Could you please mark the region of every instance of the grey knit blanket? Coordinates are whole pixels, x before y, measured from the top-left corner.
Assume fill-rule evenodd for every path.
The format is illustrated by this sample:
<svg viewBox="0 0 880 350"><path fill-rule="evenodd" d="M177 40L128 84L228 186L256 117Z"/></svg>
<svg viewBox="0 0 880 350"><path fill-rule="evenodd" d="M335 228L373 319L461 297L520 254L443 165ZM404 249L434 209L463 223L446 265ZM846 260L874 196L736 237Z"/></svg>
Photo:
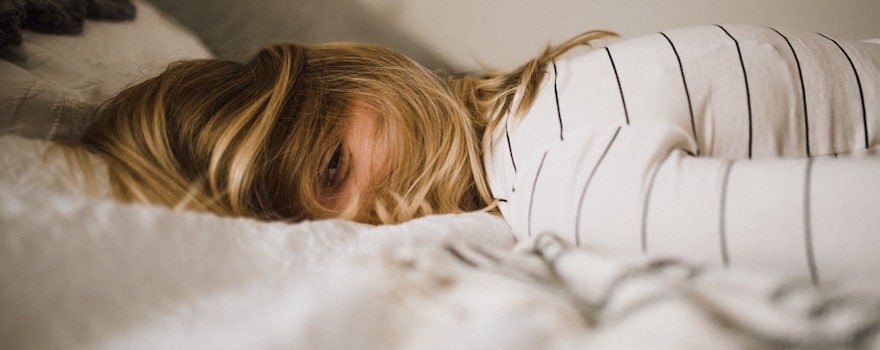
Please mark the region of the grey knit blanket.
<svg viewBox="0 0 880 350"><path fill-rule="evenodd" d="M85 19L114 20L130 20L134 18L136 11L130 0L0 0L0 47L21 44L22 39L20 30L24 29L53 34L76 34L81 33Z"/></svg>

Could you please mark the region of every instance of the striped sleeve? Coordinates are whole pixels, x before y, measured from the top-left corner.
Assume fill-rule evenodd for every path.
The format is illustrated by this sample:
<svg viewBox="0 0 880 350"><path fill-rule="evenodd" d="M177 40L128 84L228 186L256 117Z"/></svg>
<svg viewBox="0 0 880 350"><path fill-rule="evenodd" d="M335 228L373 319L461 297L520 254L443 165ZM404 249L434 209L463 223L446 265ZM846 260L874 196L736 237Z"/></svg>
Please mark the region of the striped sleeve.
<svg viewBox="0 0 880 350"><path fill-rule="evenodd" d="M880 225L870 212L880 209L880 159L875 158L880 127L880 45L836 39L823 34L734 25L710 25L661 32L620 42L551 64L531 110L517 119L508 116L484 154L491 191L502 200L501 211L517 234L526 238L549 230L579 245L590 245L625 254L678 257L727 267L772 268L809 276L817 283L828 277L870 273L880 262L873 252L880 251L880 235L874 233Z"/></svg>

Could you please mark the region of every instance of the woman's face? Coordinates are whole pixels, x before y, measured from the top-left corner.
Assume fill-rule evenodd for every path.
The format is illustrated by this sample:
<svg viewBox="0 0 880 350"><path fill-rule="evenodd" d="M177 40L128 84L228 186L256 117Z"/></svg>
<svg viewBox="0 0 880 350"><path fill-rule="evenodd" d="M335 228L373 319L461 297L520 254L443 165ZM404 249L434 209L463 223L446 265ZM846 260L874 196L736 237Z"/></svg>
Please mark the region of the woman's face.
<svg viewBox="0 0 880 350"><path fill-rule="evenodd" d="M328 171L328 189L322 197L322 204L340 213L359 195L363 197L370 188L384 179L390 171L390 167L388 163L390 149L385 138L380 137L378 120L379 116L377 112L362 103L355 103L351 109L347 121L342 127L341 133L342 137L341 142L336 148L328 150L326 155ZM359 213L359 217L365 213Z"/></svg>

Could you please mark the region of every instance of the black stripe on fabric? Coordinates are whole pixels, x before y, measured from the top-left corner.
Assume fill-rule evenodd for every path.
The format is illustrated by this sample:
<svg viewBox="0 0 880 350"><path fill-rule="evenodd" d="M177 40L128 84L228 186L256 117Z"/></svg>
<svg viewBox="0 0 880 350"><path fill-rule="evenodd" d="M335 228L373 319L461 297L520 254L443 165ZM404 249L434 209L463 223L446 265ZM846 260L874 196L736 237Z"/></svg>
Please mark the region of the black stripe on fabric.
<svg viewBox="0 0 880 350"><path fill-rule="evenodd" d="M660 169L665 162L668 156L664 161L657 165L652 173L646 193L644 198L643 205L642 215L641 220L641 248L643 253L647 255L647 219L649 211L649 205L656 177Z"/></svg>
<svg viewBox="0 0 880 350"><path fill-rule="evenodd" d="M782 37L789 47L793 55L797 68L800 81L802 99L803 103L804 113L805 139L805 145L807 156L811 157L810 144L809 119L808 117L807 100L805 86L801 64L800 63L796 51L788 38L776 29L770 28L772 30Z"/></svg>
<svg viewBox="0 0 880 350"><path fill-rule="evenodd" d="M860 98L861 104L862 118L864 130L864 144L866 149L869 148L869 135L868 131L866 111L865 100L863 89L861 81L860 76L854 63L850 56L844 48L835 40L820 33L816 33L819 35L829 40L835 44L840 50L843 54L849 63L852 69L855 76Z"/></svg>
<svg viewBox="0 0 880 350"><path fill-rule="evenodd" d="M534 199L537 185L548 151L545 151L543 154L534 178L531 191L529 204L528 219L527 226L528 224L528 237L532 237L532 223L534 204Z"/></svg>
<svg viewBox="0 0 880 350"><path fill-rule="evenodd" d="M723 265L728 269L730 266L730 261L728 247L726 228L726 223L727 219L726 215L727 203L727 194L728 190L730 173L735 161L728 161L725 167L721 192L719 215L719 237L720 253Z"/></svg>
<svg viewBox="0 0 880 350"><path fill-rule="evenodd" d="M753 151L753 114L748 77L740 45L738 41L727 29L720 25L715 25L719 28L734 42L737 52L742 71L744 81L748 114L748 158L751 159Z"/></svg>
<svg viewBox="0 0 880 350"><path fill-rule="evenodd" d="M811 197L813 158L807 158L806 161L805 181L804 188L804 212L803 216L804 224L804 240L806 257L812 283L818 286L819 280L817 267L815 259L812 237L811 216Z"/></svg>
<svg viewBox="0 0 880 350"><path fill-rule="evenodd" d="M513 167L514 173L517 173L517 168L512 149L511 141L510 140L509 130L506 125L505 128L505 134L509 153L512 167Z"/></svg>
<svg viewBox="0 0 880 350"><path fill-rule="evenodd" d="M692 128L692 132L697 149L694 153L698 156L700 155L699 144L699 140L697 136L695 124L694 114L693 107L685 75L683 68L682 62L678 52L674 44L670 38L665 33L661 32L660 33L667 41L670 45L677 61L683 84L689 108L690 116L690 120Z"/></svg>
<svg viewBox="0 0 880 350"><path fill-rule="evenodd" d="M507 199L503 198L493 198L496 200L503 203L507 203L508 201Z"/></svg>
<svg viewBox="0 0 880 350"><path fill-rule="evenodd" d="M575 228L574 233L576 246L580 246L580 229L581 215L586 193L597 170L602 163L609 150L621 131L621 127L617 127L616 131L606 146L596 164L593 168L588 176L581 194L579 200L576 215Z"/></svg>
<svg viewBox="0 0 880 350"><path fill-rule="evenodd" d="M555 61L551 61L552 65L554 74L554 94L559 125L559 137L561 141L564 140L564 130L559 99L557 84L558 75L557 68Z"/></svg>
<svg viewBox="0 0 880 350"><path fill-rule="evenodd" d="M617 68L610 50L607 46L605 49L615 76L619 90L619 92L626 122L628 126L630 123L628 111L621 82Z"/></svg>

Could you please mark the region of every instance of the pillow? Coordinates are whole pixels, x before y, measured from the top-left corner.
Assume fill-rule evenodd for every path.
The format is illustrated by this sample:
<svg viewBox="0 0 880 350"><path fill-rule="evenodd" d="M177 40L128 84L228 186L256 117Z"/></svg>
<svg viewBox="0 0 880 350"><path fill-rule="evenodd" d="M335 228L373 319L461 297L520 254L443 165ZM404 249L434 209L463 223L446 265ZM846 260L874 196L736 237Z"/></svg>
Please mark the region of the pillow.
<svg viewBox="0 0 880 350"><path fill-rule="evenodd" d="M0 135L13 134L32 138L66 140L76 140L88 126L98 105L125 87L159 73L171 62L182 59L212 57L211 53L196 36L152 6L136 0L137 16L133 22L108 22L86 21L82 33L75 36L53 35L22 31L23 44L0 49L0 73L4 83L0 91Z"/></svg>
<svg viewBox="0 0 880 350"><path fill-rule="evenodd" d="M399 50L430 69L450 69L449 64L422 45L395 28L385 20L371 14L370 10L358 2L343 0L253 0L249 1L229 0L149 0L167 13L172 14L182 23L196 32L219 57L241 61L247 59L262 47L279 42L289 42L308 43L334 41L351 41L371 43Z"/></svg>

